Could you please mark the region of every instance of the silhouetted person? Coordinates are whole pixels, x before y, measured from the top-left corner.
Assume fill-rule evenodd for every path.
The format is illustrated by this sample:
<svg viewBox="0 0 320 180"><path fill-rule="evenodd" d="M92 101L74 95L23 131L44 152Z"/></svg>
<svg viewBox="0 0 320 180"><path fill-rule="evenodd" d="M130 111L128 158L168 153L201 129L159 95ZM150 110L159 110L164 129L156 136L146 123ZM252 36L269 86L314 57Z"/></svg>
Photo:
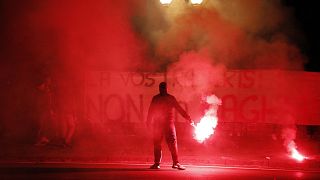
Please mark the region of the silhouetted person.
<svg viewBox="0 0 320 180"><path fill-rule="evenodd" d="M71 147L72 142L73 138L76 128L76 100L75 93L76 95L76 90L74 86L70 80L60 80L59 99L58 103L59 105L59 117L61 128L61 135L63 139L63 143L62 146L65 147Z"/></svg>
<svg viewBox="0 0 320 180"><path fill-rule="evenodd" d="M178 103L175 97L167 93L167 86L165 82L161 82L159 85L159 89L160 93L158 95L154 96L150 105L147 118L147 126L149 127L152 122L153 126L153 132L154 154L154 164L149 168L154 169L160 169L160 165L162 153L161 144L164 135L172 156L173 164L172 168L182 170L186 169L179 163L178 158L178 151L177 142L176 131L174 123L174 108L186 119L191 123L193 122L190 117L182 108Z"/></svg>
<svg viewBox="0 0 320 180"><path fill-rule="evenodd" d="M39 119L39 128L37 134L37 141L35 145L38 146L42 146L47 145L50 141L49 136L53 133L49 130L52 130L53 121L55 120L55 109L54 100L53 83L51 77L47 77L44 82L43 82L37 87L39 95L38 99Z"/></svg>

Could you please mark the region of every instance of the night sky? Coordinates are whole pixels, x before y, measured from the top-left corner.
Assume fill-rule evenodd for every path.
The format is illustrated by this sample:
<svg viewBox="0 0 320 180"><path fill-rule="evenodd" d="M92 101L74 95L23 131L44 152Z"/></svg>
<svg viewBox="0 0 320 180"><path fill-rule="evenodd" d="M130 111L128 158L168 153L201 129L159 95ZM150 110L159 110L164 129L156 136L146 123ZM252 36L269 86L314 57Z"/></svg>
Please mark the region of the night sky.
<svg viewBox="0 0 320 180"><path fill-rule="evenodd" d="M305 36L305 40L300 44L301 50L308 58L309 60L307 64L305 64L305 70L310 71L315 71L320 72L320 62L319 64L320 56L320 38L319 34L320 30L319 25L319 11L318 6L316 1L309 1L289 0L282 1L289 7L293 8L294 13L298 26Z"/></svg>

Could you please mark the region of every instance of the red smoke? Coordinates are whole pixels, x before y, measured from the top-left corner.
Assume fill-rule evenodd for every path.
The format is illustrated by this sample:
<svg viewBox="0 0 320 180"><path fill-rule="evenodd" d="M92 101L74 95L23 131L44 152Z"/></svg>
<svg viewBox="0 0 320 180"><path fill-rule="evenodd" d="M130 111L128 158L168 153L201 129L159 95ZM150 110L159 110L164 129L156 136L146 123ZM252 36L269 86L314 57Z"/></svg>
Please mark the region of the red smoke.
<svg viewBox="0 0 320 180"><path fill-rule="evenodd" d="M106 1L93 1L95 2L79 1L58 2L54 1L44 2L41 8L37 9L31 16L31 20L43 30L47 29L51 29L57 38L59 50L59 59L65 64L70 68L114 69L122 70L127 69L138 68L143 60L144 44L137 36L134 32L129 20L132 15L132 2L115 1L111 3Z"/></svg>
<svg viewBox="0 0 320 180"><path fill-rule="evenodd" d="M288 28L294 27L289 11L281 5L280 1L274 0L258 0L208 1L202 5L194 7L185 5L185 1L176 1L169 7L161 7L157 1L144 0L110 1L98 0L94 1L78 0L65 1L51 0L38 2L32 0L22 2L10 1L3 3L6 7L1 18L6 20L2 28L1 71L5 84L1 94L3 101L1 105L4 113L1 123L5 133L29 135L33 132L37 117L35 112L36 86L48 76L52 76L57 83L57 91L60 101L60 106L67 106L71 100L70 96L75 96L77 107L77 116L86 120L84 116L84 79L87 71L96 70L137 71L135 70L168 72L168 77L173 74L181 75L169 85L179 87L177 97L186 101L198 99L204 94L215 92L215 86L223 80L226 70L231 69L267 69L302 70L305 59L292 37L298 33ZM277 80L264 78L264 84L274 84L274 80L278 86L264 87L264 91L274 93L275 100L270 103L277 106L279 115L274 118L284 124L295 125L297 117L294 112L302 109L296 105L312 101L306 97L301 97L293 100L289 97L296 97L297 91L307 94L311 91L308 87L295 88L297 79L287 78L290 73L281 70ZM132 89L127 89L117 93L126 93ZM142 79L151 80L149 75ZM291 114L286 116L286 111ZM250 76L246 78L252 80Z"/></svg>

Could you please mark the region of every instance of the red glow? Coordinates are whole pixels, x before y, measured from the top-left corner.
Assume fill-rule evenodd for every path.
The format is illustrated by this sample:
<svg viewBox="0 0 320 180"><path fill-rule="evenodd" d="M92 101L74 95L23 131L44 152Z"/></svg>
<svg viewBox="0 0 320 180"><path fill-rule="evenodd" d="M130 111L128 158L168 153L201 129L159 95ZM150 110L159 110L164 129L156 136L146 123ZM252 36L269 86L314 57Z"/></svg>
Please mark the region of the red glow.
<svg viewBox="0 0 320 180"><path fill-rule="evenodd" d="M291 153L291 157L296 160L300 162L302 162L306 157L304 155L300 154L296 148L295 142L293 141L292 141L288 144L288 148Z"/></svg>
<svg viewBox="0 0 320 180"><path fill-rule="evenodd" d="M306 158L301 154L294 148L293 150L292 148L291 157L301 162Z"/></svg>
<svg viewBox="0 0 320 180"><path fill-rule="evenodd" d="M214 95L212 95L207 97L206 98L206 102L211 105L210 106L208 110L207 110L205 114L201 119L199 123L196 124L198 125L193 125L195 129L195 137L194 137L197 141L201 143L211 136L213 133L214 135L214 131L218 123L218 119L217 114L218 105L221 105L221 100Z"/></svg>

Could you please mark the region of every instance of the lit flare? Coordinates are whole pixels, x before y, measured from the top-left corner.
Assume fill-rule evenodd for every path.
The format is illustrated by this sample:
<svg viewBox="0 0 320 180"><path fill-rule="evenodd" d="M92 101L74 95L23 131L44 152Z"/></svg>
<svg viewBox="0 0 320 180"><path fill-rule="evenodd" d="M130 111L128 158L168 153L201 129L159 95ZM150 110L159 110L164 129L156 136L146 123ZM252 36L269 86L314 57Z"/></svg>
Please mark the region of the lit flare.
<svg viewBox="0 0 320 180"><path fill-rule="evenodd" d="M204 142L207 139L212 135L214 134L215 130L216 127L218 123L218 119L217 115L218 105L221 105L221 101L218 97L214 96L216 95L206 96L206 102L210 105L209 108L208 110L207 108L205 115L201 118L200 122L195 125L193 123L192 125L195 129L194 134L194 138L200 143Z"/></svg>
<svg viewBox="0 0 320 180"><path fill-rule="evenodd" d="M306 157L300 153L299 152L297 149L294 141L290 141L292 142L289 142L288 146L288 150L291 154L291 157L296 160L300 162L302 162Z"/></svg>

